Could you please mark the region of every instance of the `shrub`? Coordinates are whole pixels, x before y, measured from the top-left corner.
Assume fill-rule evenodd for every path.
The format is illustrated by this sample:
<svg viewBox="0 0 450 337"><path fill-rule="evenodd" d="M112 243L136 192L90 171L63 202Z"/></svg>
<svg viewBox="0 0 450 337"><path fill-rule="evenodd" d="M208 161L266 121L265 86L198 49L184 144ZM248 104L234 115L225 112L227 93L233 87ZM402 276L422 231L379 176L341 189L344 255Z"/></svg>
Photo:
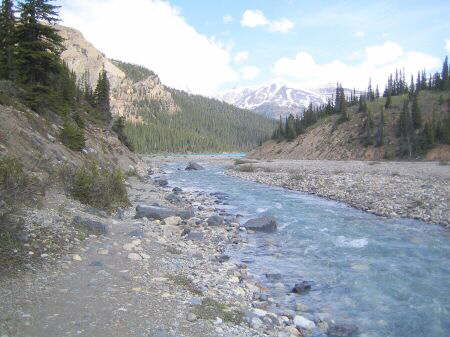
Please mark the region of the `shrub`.
<svg viewBox="0 0 450 337"><path fill-rule="evenodd" d="M23 227L24 223L21 217L24 206L32 206L38 203L43 194L43 190L42 185L37 179L30 176L26 173L22 164L18 159L11 157L1 157L0 160L0 267L7 265L15 264L17 255L14 251L19 251L23 243L19 239L23 231Z"/></svg>
<svg viewBox="0 0 450 337"><path fill-rule="evenodd" d="M112 127L112 129L117 135L122 144L126 146L130 151L134 152L134 147L126 135L124 130L125 128L125 121L123 117L121 115L114 123Z"/></svg>
<svg viewBox="0 0 450 337"><path fill-rule="evenodd" d="M120 207L126 207L130 205L126 188L124 175L120 169L111 169L113 170L102 169L95 163L73 170L69 174L69 184L68 189L72 197L87 205L108 211L112 211Z"/></svg>
<svg viewBox="0 0 450 337"><path fill-rule="evenodd" d="M60 134L60 138L62 143L70 149L76 151L81 151L85 147L85 143L84 130L77 125L77 123L72 120L67 119L64 123L63 128Z"/></svg>

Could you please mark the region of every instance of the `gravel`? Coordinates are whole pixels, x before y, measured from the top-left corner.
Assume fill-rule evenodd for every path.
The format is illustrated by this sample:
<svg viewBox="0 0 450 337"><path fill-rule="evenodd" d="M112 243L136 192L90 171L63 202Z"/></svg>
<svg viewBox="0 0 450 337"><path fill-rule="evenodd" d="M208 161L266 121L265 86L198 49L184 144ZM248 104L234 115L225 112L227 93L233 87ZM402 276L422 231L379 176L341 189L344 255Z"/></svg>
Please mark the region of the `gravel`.
<svg viewBox="0 0 450 337"><path fill-rule="evenodd" d="M313 194L322 197L347 203L356 208L375 214L392 218L402 217L418 219L426 222L450 226L450 166L434 162L375 162L347 161L291 160L253 163L249 171L247 163L244 170L240 171L239 166L232 170L228 170L227 174L249 180Z"/></svg>

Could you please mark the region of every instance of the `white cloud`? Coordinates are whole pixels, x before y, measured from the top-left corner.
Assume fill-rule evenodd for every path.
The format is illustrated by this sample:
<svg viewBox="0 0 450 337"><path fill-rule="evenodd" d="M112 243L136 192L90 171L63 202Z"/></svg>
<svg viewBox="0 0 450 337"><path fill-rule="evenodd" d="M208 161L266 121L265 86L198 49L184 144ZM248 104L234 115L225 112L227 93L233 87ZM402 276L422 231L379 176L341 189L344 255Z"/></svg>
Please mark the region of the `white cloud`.
<svg viewBox="0 0 450 337"><path fill-rule="evenodd" d="M445 47L446 51L450 53L450 39L448 40L446 40L445 45Z"/></svg>
<svg viewBox="0 0 450 337"><path fill-rule="evenodd" d="M301 51L293 58L284 57L280 59L274 64L273 71L275 75L295 83L300 86L313 88L331 83L341 82L344 86L352 88L365 89L367 86L369 78L372 78L373 83L379 85L383 89L389 73L395 72L395 69L404 69L408 74L415 73L419 70L426 69L433 70L438 68L441 62L438 58L432 56L424 53L412 51L405 52L397 43L387 41L383 45L367 47L361 62L355 65L347 64L339 60L335 60L331 62L322 64L317 63L309 53Z"/></svg>
<svg viewBox="0 0 450 337"><path fill-rule="evenodd" d="M225 15L223 18L223 22L226 24L233 22L234 19L233 18L231 15Z"/></svg>
<svg viewBox="0 0 450 337"><path fill-rule="evenodd" d="M198 93L210 95L218 91L224 84L236 81L239 77L239 73L234 70L231 64L232 60L229 48L225 48L221 43L198 32L186 22L177 9L164 0L134 0L131 7L128 2L121 0L72 0L62 8L63 24L81 30L85 37L109 57L143 65L155 71L161 78L162 82L170 86Z"/></svg>
<svg viewBox="0 0 450 337"><path fill-rule="evenodd" d="M240 71L244 80L251 80L256 78L260 74L260 70L258 67L254 66L246 66L242 68L241 67Z"/></svg>
<svg viewBox="0 0 450 337"><path fill-rule="evenodd" d="M234 62L237 64L239 64L245 61L249 58L249 52L247 51L241 51L236 54L234 58Z"/></svg>
<svg viewBox="0 0 450 337"><path fill-rule="evenodd" d="M243 16L241 20L241 25L245 27L256 28L254 27L260 26L264 26L269 24L269 20L267 19L262 11L258 10L246 10L243 15Z"/></svg>
<svg viewBox="0 0 450 337"><path fill-rule="evenodd" d="M361 31L357 31L356 33L355 31L355 36L359 38L361 38L365 37L365 32Z"/></svg>
<svg viewBox="0 0 450 337"><path fill-rule="evenodd" d="M284 18L277 21L274 21L270 24L269 29L270 31L277 32L286 33L293 29L294 25L294 23L288 19Z"/></svg>
<svg viewBox="0 0 450 337"><path fill-rule="evenodd" d="M253 10L247 9L244 13L241 20L241 26L246 27L253 28L261 26L265 26L270 30L268 31L286 33L293 29L294 23L288 19L284 18L278 20L270 21L261 10Z"/></svg>

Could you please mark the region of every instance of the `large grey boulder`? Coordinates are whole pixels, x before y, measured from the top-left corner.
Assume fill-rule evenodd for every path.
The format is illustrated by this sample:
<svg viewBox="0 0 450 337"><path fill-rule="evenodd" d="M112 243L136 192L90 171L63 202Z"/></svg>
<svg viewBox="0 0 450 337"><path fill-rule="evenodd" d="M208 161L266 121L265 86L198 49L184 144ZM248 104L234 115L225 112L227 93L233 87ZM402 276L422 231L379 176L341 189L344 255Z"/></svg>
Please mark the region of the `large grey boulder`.
<svg viewBox="0 0 450 337"><path fill-rule="evenodd" d="M271 233L276 231L277 229L277 222L275 218L271 216L266 216L262 217L249 220L245 224L240 227L243 227L247 229L247 230L251 230L260 232Z"/></svg>
<svg viewBox="0 0 450 337"><path fill-rule="evenodd" d="M183 219L189 219L195 215L192 210L177 210L169 208L163 207L152 206L138 205L136 208L136 213L135 218L137 219L146 217L151 220L163 220L170 217L177 216L181 217Z"/></svg>
<svg viewBox="0 0 450 337"><path fill-rule="evenodd" d="M162 220L169 217L176 216L176 211L172 209L162 207L150 206L138 205L136 208L136 213L135 218L137 219L146 217L147 218L153 220L153 219Z"/></svg>
<svg viewBox="0 0 450 337"><path fill-rule="evenodd" d="M109 227L107 223L102 222L95 220L80 215L76 215L78 216L75 216L72 222L73 226L81 227L93 233L98 234L108 234L109 232Z"/></svg>
<svg viewBox="0 0 450 337"><path fill-rule="evenodd" d="M186 170L202 170L205 168L203 167L197 163L193 162L189 162L189 163L185 169Z"/></svg>
<svg viewBox="0 0 450 337"><path fill-rule="evenodd" d="M216 215L212 215L214 216L209 217L206 222L211 226L219 226L224 224L224 218L222 216Z"/></svg>
<svg viewBox="0 0 450 337"><path fill-rule="evenodd" d="M155 185L162 187L164 187L168 186L168 180L164 178L158 178L154 180Z"/></svg>
<svg viewBox="0 0 450 337"><path fill-rule="evenodd" d="M174 193L172 193L168 195L164 198L168 201L173 204L178 204L182 202L181 196L180 198L177 194Z"/></svg>

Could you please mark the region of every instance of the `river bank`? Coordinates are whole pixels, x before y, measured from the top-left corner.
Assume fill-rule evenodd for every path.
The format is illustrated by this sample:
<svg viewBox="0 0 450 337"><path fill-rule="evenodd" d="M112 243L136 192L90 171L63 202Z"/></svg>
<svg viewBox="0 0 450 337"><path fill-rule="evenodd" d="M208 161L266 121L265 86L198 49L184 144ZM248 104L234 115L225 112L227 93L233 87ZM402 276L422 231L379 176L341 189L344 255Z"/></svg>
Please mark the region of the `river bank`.
<svg viewBox="0 0 450 337"><path fill-rule="evenodd" d="M383 162L296 160L288 161L279 160L275 161L252 161L235 166L234 169L228 170L227 174L241 178L265 184L313 194L322 197L343 202L353 207L375 214L392 218L402 217L418 219L426 222L450 226L450 166L444 163L432 162Z"/></svg>
<svg viewBox="0 0 450 337"><path fill-rule="evenodd" d="M161 161L149 157L146 175L131 177L127 181L131 207L112 216L97 210L87 208L77 202L56 195L51 206L38 211L30 221L38 223L43 218L48 229L66 232L64 240L71 243L67 250L53 254L47 251L36 253L34 247L29 247L31 255L40 254L40 264L27 264L19 273L20 277L1 277L0 297L6 299L0 306L0 336L114 336L192 337L221 336L233 337L268 336L290 337L300 335L302 330L296 327L295 319L301 320L295 311L268 312L262 309L274 303L264 292L264 288L248 275L246 264L231 261L224 253L228 245L240 246L246 243L245 230L239 229L239 221L234 214L229 214L221 198L204 192L183 191L166 180ZM156 206L177 212L149 218L140 214L142 209ZM101 233L79 231L76 225L82 223L100 229Z"/></svg>

